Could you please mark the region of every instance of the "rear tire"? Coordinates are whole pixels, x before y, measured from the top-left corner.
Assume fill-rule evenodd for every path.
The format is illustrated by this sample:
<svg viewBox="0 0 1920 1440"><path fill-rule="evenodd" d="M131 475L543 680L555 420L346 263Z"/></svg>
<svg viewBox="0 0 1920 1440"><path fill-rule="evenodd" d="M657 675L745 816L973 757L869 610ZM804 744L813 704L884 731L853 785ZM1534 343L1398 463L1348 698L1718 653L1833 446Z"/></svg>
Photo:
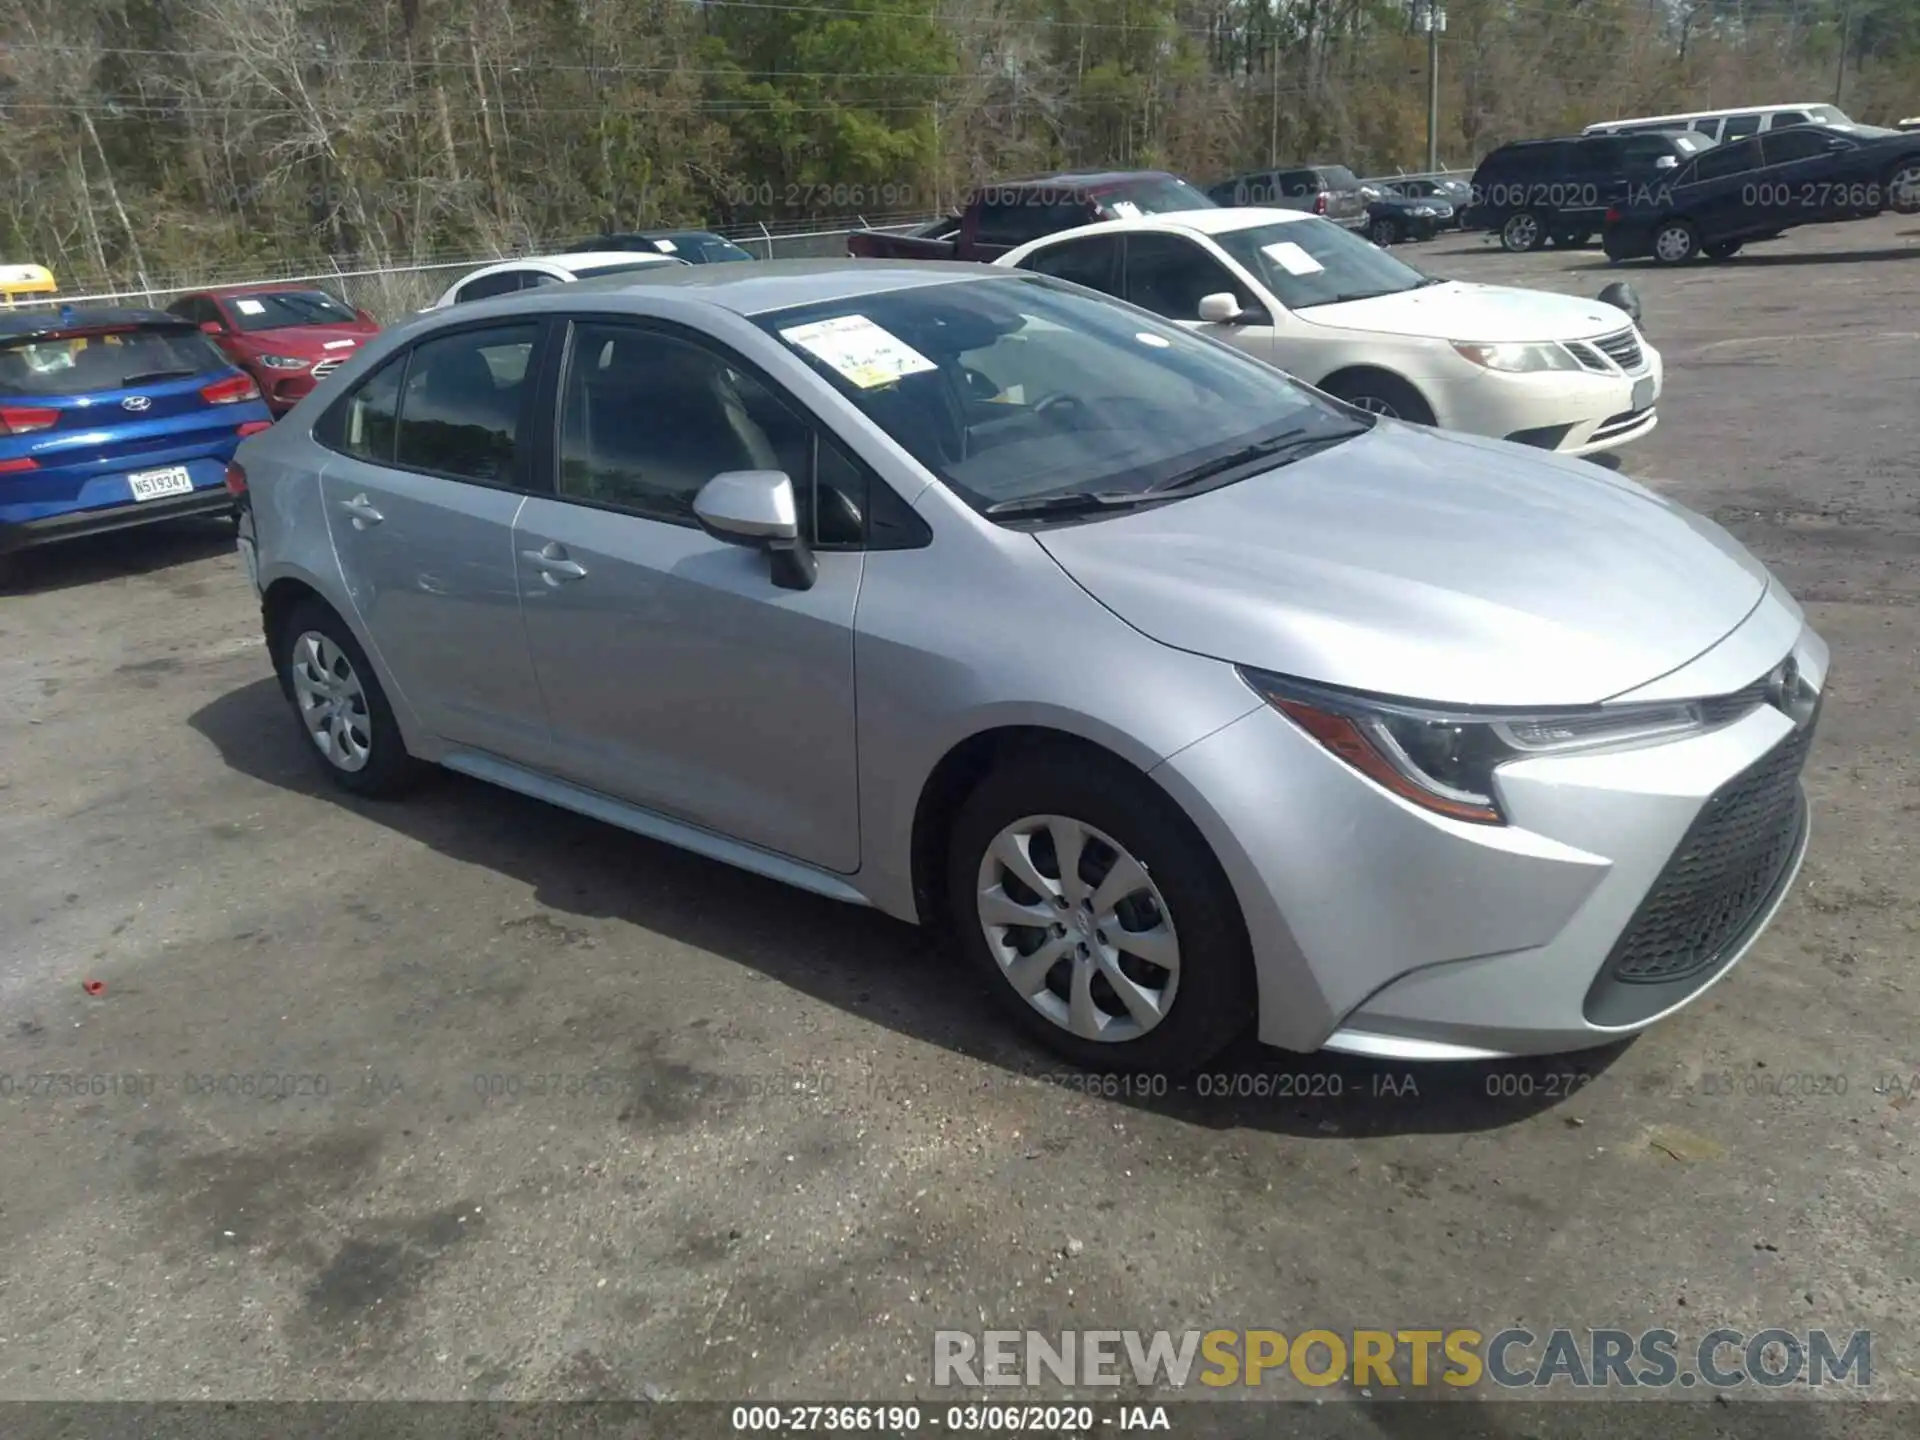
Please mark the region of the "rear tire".
<svg viewBox="0 0 1920 1440"><path fill-rule="evenodd" d="M1042 1045L1087 1070L1189 1074L1209 1061L1252 1026L1257 995L1251 956L1236 897L1203 838L1176 804L1142 775L1116 760L1068 745L1021 754L990 773L962 806L953 827L947 882L949 920L965 958L1016 1024ZM1062 866L1057 835L1070 847L1078 863Z"/></svg>
<svg viewBox="0 0 1920 1440"><path fill-rule="evenodd" d="M1550 229L1545 217L1536 211L1521 211L1509 216L1500 228L1499 237L1502 248L1511 253L1524 253L1539 250L1544 244Z"/></svg>
<svg viewBox="0 0 1920 1440"><path fill-rule="evenodd" d="M1320 388L1352 405L1371 413L1431 427L1436 421L1433 411L1422 395L1407 381L1385 372L1363 371L1330 377Z"/></svg>
<svg viewBox="0 0 1920 1440"><path fill-rule="evenodd" d="M362 647L339 615L318 599L306 599L288 614L275 647L283 687L291 703L303 742L335 785L365 798L393 798L417 785L428 767L408 754L382 687Z"/></svg>
<svg viewBox="0 0 1920 1440"><path fill-rule="evenodd" d="M1674 265L1687 263L1697 258L1701 252L1698 228L1689 220L1663 221L1652 236L1652 254L1657 264Z"/></svg>

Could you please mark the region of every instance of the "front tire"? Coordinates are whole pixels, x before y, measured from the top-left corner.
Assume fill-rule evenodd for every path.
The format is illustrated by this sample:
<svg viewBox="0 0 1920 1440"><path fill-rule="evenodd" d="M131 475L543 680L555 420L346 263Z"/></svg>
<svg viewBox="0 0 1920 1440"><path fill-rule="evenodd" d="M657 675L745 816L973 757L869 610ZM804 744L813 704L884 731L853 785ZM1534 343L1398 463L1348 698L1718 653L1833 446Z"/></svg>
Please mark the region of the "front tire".
<svg viewBox="0 0 1920 1440"><path fill-rule="evenodd" d="M1920 159L1909 159L1899 163L1889 172L1886 183L1886 207L1901 215L1920 213Z"/></svg>
<svg viewBox="0 0 1920 1440"><path fill-rule="evenodd" d="M346 791L366 798L392 798L411 788L427 768L408 754L389 704L362 647L338 614L319 600L308 599L288 614L277 649L283 683L305 742L331 780Z"/></svg>
<svg viewBox="0 0 1920 1440"><path fill-rule="evenodd" d="M1387 218L1380 218L1372 221L1369 227L1369 237L1377 247L1386 248L1399 242L1402 237L1399 223Z"/></svg>
<svg viewBox="0 0 1920 1440"><path fill-rule="evenodd" d="M1382 372L1360 372L1331 378L1321 386L1326 392L1370 413L1428 426L1436 424L1436 417L1427 402L1412 385L1396 376Z"/></svg>
<svg viewBox="0 0 1920 1440"><path fill-rule="evenodd" d="M1240 1036L1253 1022L1255 993L1251 956L1236 898L1202 837L1171 799L1123 763L1072 747L1048 747L1016 758L989 774L961 808L952 833L947 880L949 915L966 958L1010 1017L1035 1040L1077 1065L1096 1071L1192 1073Z"/></svg>
<svg viewBox="0 0 1920 1440"><path fill-rule="evenodd" d="M1689 262L1697 258L1701 251L1699 232L1693 222L1686 220L1675 220L1662 223L1653 235L1652 251L1655 262L1665 265L1675 265Z"/></svg>

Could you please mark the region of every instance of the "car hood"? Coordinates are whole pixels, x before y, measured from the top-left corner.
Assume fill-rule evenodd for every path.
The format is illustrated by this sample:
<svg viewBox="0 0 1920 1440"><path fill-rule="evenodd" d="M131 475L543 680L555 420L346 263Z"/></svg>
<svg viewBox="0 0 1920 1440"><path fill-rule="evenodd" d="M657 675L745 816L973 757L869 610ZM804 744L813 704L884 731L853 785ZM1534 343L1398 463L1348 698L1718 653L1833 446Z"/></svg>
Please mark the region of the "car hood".
<svg viewBox="0 0 1920 1440"><path fill-rule="evenodd" d="M1589 462L1556 458L1515 445L1383 421L1367 434L1289 465L1174 503L1035 533L1040 545L1089 593L1133 627L1168 646L1293 677L1407 698L1466 705L1544 706L1594 703L1645 684L1696 657L1734 630L1759 605L1769 573L1719 526Z"/></svg>
<svg viewBox="0 0 1920 1440"><path fill-rule="evenodd" d="M379 333L375 328L344 324L336 326L289 326L245 333L241 338L247 349L256 353L293 353L305 357L350 356Z"/></svg>
<svg viewBox="0 0 1920 1440"><path fill-rule="evenodd" d="M1449 282L1394 294L1298 310L1300 318L1316 325L1469 342L1489 343L1586 339L1617 332L1631 322L1624 313L1596 300L1583 300L1551 292L1456 282Z"/></svg>

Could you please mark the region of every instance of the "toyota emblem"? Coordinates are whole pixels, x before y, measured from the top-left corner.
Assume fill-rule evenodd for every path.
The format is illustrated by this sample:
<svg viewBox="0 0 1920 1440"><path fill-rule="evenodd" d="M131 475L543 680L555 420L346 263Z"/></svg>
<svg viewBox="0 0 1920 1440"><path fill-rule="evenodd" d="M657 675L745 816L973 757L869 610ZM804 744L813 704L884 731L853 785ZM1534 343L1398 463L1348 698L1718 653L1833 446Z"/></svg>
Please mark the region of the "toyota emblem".
<svg viewBox="0 0 1920 1440"><path fill-rule="evenodd" d="M143 412L150 408L151 402L149 397L142 395L133 395L124 398L121 402L123 408L132 412Z"/></svg>

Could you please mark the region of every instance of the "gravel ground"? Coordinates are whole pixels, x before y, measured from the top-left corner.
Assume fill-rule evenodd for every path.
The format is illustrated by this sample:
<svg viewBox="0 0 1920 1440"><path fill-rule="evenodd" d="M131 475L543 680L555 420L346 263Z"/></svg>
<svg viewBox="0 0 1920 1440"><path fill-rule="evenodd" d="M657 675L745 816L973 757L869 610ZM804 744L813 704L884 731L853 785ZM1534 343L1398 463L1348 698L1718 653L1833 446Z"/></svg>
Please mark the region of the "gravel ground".
<svg viewBox="0 0 1920 1440"><path fill-rule="evenodd" d="M935 1329L1471 1326L1872 1329L1875 1393L1920 1400L1916 1150L1920 991L1915 982L1920 512L1920 225L1891 218L1791 236L1719 267L1610 270L1593 250L1512 257L1465 237L1410 252L1438 274L1591 293L1623 275L1639 288L1669 372L1661 428L1626 456L1626 469L1726 524L1781 574L1835 650L1834 680L1808 775L1815 839L1797 891L1755 953L1703 1002L1622 1050L1530 1064L1437 1069L1249 1052L1230 1067L1271 1093L1308 1074L1322 1099L1084 1094L1013 1038L917 932L449 775L401 806L351 803L321 783L267 671L253 604L226 536L213 526L111 537L29 557L0 625L0 1398L929 1398Z"/></svg>

